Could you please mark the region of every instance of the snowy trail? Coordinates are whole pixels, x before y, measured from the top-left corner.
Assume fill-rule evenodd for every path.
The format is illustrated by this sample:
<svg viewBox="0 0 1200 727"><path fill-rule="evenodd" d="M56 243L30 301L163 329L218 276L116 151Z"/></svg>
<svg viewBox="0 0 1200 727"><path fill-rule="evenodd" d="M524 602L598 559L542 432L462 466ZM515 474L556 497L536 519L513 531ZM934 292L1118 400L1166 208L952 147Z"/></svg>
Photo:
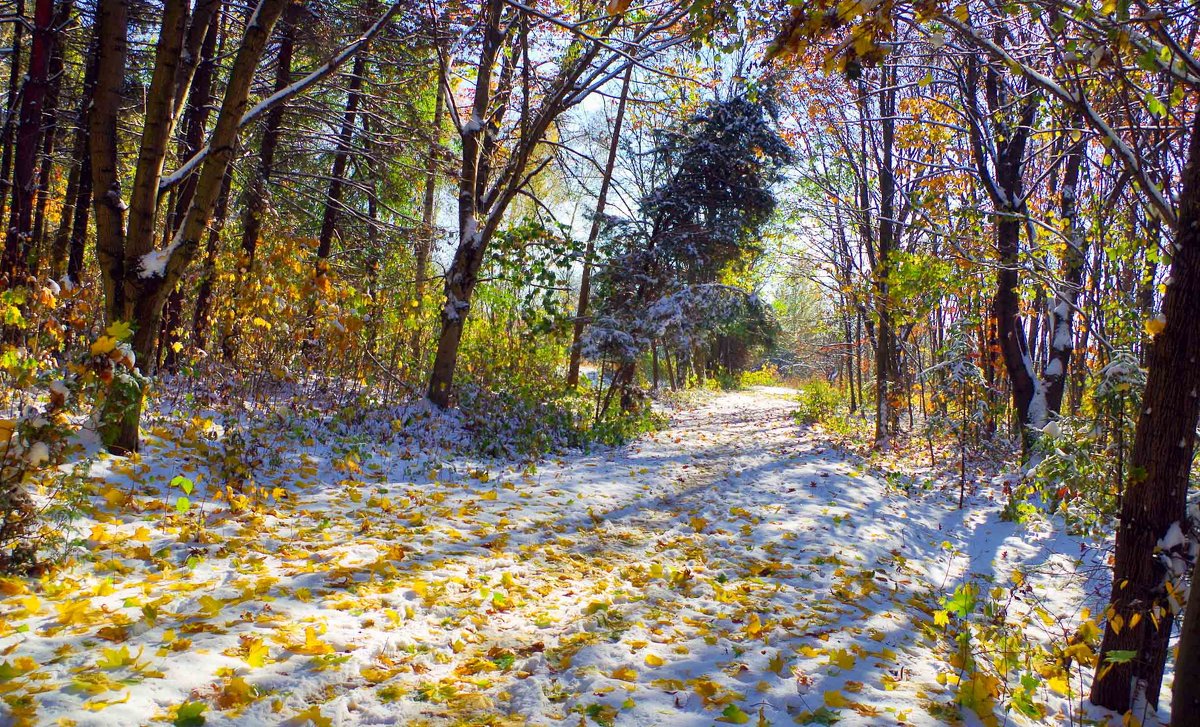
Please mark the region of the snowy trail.
<svg viewBox="0 0 1200 727"><path fill-rule="evenodd" d="M960 513L945 498L907 499L795 426L787 390L758 389L713 397L694 409L677 412L670 427L624 448L550 461L535 470L444 462L429 453L376 450L358 460L317 446L290 455L276 481L290 493L258 508L210 508L202 544L180 542L183 520L151 496L139 496L138 483L172 478L179 455L168 442L133 465L111 462L97 500L120 507L98 510L86 526L96 559L70 569L34 594L6 581L0 649L18 674L0 683L0 693L17 700L10 721L70 718L81 724L135 724L176 719L180 705L204 703L210 724L538 724L699 725L837 717L841 724L944 724L960 711L937 675L947 668L932 633L932 609L968 573L1003 585L1014 567L1071 571L1074 541L1034 537L998 520L997 508L981 504Z"/></svg>

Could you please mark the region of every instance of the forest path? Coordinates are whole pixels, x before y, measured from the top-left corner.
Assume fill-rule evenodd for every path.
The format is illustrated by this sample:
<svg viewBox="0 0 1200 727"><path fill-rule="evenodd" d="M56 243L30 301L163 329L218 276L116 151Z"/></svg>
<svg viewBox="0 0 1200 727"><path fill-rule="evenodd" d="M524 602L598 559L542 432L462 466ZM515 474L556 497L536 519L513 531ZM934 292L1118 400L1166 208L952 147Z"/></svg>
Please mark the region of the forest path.
<svg viewBox="0 0 1200 727"><path fill-rule="evenodd" d="M141 461L105 460L96 468L95 510L83 524L92 556L44 585L36 598L18 591L0 600L0 653L19 664L0 692L21 702L37 722L65 717L81 724L136 724L177 718L181 704L205 705L207 724L529 724L702 725L737 723L944 724L959 713L953 689L937 682L949 668L934 633L932 611L967 573L1003 584L1020 561L1038 560L1042 579L1060 579L1073 543L1033 542L987 506L958 511L946 496L908 499L795 423L790 390L758 389L715 395L673 413L671 426L624 447L564 456L538 465L459 461L414 442L371 445L367 438L288 446L266 488L283 487L261 502L217 501L198 484L192 512L176 514L162 486L198 456L187 437L153 439Z"/></svg>

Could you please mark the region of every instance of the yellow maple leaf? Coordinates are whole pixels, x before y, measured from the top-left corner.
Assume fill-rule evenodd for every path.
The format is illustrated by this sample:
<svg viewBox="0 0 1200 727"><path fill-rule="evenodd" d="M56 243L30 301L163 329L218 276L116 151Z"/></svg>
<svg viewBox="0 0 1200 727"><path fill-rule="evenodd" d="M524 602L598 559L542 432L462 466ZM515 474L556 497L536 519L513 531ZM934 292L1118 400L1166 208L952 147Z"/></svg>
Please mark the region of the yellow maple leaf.
<svg viewBox="0 0 1200 727"><path fill-rule="evenodd" d="M254 668L262 668L266 663L269 656L269 648L259 639L252 639L247 644L247 649L245 659L248 665Z"/></svg>
<svg viewBox="0 0 1200 727"><path fill-rule="evenodd" d="M303 645L294 645L288 648L296 653L315 656L333 653L335 649L330 645L320 641L314 628L310 626L305 628L305 641Z"/></svg>
<svg viewBox="0 0 1200 727"><path fill-rule="evenodd" d="M81 599L65 603L55 604L59 622L64 626L87 625L93 621L94 615L89 599Z"/></svg>
<svg viewBox="0 0 1200 727"><path fill-rule="evenodd" d="M246 681L243 677L235 676L225 683L216 699L217 706L223 709L235 709L244 706L258 699L259 693L257 688Z"/></svg>
<svg viewBox="0 0 1200 727"><path fill-rule="evenodd" d="M295 715L293 721L298 724L302 723L305 721L311 722L316 727L332 727L332 719L322 716L319 706L314 705Z"/></svg>
<svg viewBox="0 0 1200 727"><path fill-rule="evenodd" d="M116 487L109 487L101 493L103 498L110 508L117 508L122 506L126 503L127 497L126 493L120 488Z"/></svg>
<svg viewBox="0 0 1200 727"><path fill-rule="evenodd" d="M845 649L838 649L828 653L829 660L828 663L837 666L842 669L847 670L851 669L855 665L856 659L853 653Z"/></svg>
<svg viewBox="0 0 1200 727"><path fill-rule="evenodd" d="M87 710L97 712L116 704L122 704L128 702L131 696L131 691L126 691L123 698L112 700L93 700L86 702L82 705Z"/></svg>
<svg viewBox="0 0 1200 727"><path fill-rule="evenodd" d="M222 609L224 604L219 600L211 596L205 595L200 597L199 604L201 611L206 617L212 618L219 614Z"/></svg>
<svg viewBox="0 0 1200 727"><path fill-rule="evenodd" d="M1165 329L1166 323L1166 317L1161 313L1146 320L1143 325L1145 332L1152 337L1157 335Z"/></svg>
<svg viewBox="0 0 1200 727"><path fill-rule="evenodd" d="M636 682L637 678L637 672L631 667L626 666L615 669L611 672L612 678L628 682Z"/></svg>
<svg viewBox="0 0 1200 727"><path fill-rule="evenodd" d="M106 328L105 333L110 337L118 341L128 338L132 332L132 325L127 321L116 321Z"/></svg>
<svg viewBox="0 0 1200 727"><path fill-rule="evenodd" d="M647 653L644 660L646 665L652 667L658 667L666 663L663 658L652 653Z"/></svg>
<svg viewBox="0 0 1200 727"><path fill-rule="evenodd" d="M752 639L757 638L762 635L766 630L760 618L757 613L752 613L746 623L745 630L748 637Z"/></svg>
<svg viewBox="0 0 1200 727"><path fill-rule="evenodd" d="M1071 688L1066 678L1062 676L1056 676L1048 679L1047 684L1052 691L1064 696L1070 696Z"/></svg>
<svg viewBox="0 0 1200 727"><path fill-rule="evenodd" d="M827 707L837 708L841 708L849 706L850 702L844 697L840 691L834 690L824 691L824 702Z"/></svg>
<svg viewBox="0 0 1200 727"><path fill-rule="evenodd" d="M102 356L108 354L116 348L118 340L110 336L101 336L90 346L90 354L93 356Z"/></svg>

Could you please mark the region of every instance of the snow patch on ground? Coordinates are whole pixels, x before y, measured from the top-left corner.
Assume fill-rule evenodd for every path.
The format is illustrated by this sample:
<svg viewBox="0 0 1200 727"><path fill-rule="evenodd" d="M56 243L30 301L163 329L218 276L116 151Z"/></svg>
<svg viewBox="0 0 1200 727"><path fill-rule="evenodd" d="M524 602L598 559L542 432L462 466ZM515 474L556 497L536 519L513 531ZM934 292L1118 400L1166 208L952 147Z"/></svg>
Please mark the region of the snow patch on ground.
<svg viewBox="0 0 1200 727"><path fill-rule="evenodd" d="M541 463L468 460L402 422L429 412L396 412L365 420L359 433L334 443L278 440L257 491L227 490L200 476L212 464L196 456L197 443L151 437L143 458L102 460L93 470L98 509L82 523L91 557L23 593L14 585L0 602L0 652L30 669L0 686L34 704L37 723L66 718L84 724L134 724L171 717L184 702L204 701L209 725L265 725L316 717L338 724L399 724L510 717L529 724L610 720L621 725L711 725L717 717L743 714L779 725L830 704L842 724L943 724L954 693L937 678L945 669L943 647L927 633L938 600L969 578L1004 585L1018 567L1039 590L1040 606L1068 625L1081 600L1079 541L1002 522L996 503L976 501L960 512L946 497L906 499L851 458L827 447L793 423L791 391L765 389L722 395L674 413L672 426L623 448L565 455ZM178 494L166 484L180 473L197 480L190 510L176 514ZM1067 700L1047 692L1048 724L1064 717Z"/></svg>

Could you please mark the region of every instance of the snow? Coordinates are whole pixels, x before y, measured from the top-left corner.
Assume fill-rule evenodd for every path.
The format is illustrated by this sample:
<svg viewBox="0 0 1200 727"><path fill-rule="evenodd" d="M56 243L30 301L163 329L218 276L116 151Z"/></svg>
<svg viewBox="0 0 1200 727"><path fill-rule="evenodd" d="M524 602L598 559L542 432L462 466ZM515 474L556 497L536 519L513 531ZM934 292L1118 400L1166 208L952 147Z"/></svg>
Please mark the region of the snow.
<svg viewBox="0 0 1200 727"><path fill-rule="evenodd" d="M167 247L160 250L153 250L141 256L138 274L140 278L144 279L165 277L167 267L171 257L182 241L182 231Z"/></svg>
<svg viewBox="0 0 1200 727"><path fill-rule="evenodd" d="M254 484L220 496L218 426L197 418L190 438L150 436L141 458L101 458L91 471L97 509L77 524L90 552L40 588L35 609L24 592L0 598L0 650L9 661L28 656L37 671L7 683L13 694L35 693L38 722L70 719L82 724L141 724L193 699L206 702L208 725L299 724L312 708L335 725L433 723L510 714L529 724L579 723L586 714L613 714L618 725L711 725L730 705L778 726L819 708L836 692L858 706L833 708L843 725L940 725L953 694L945 644L930 636L937 600L969 580L1008 588L1020 570L1031 597L1067 633L1075 628L1087 587L1079 539L1001 521L997 492L983 492L958 511L944 492L911 499L792 419L794 391L758 389L713 397L673 412L671 427L618 449L570 453L540 461L472 458L450 444L462 431L461 413L441 413L420 404L390 412L391 425L377 429L373 417L360 417L339 436L324 438L275 423L244 429L264 453ZM1042 687L1036 697L1051 707L1045 723L1066 720L1071 701ZM187 515L173 514L180 491L166 484L182 473L196 482ZM109 668L98 665L104 650L126 648L137 662ZM233 508L239 497L262 497L264 505ZM250 646L266 649L262 664L248 663ZM78 684L110 685L93 694Z"/></svg>
<svg viewBox="0 0 1200 727"><path fill-rule="evenodd" d="M1173 549L1185 544L1185 537L1179 522L1172 522L1167 532L1158 542L1158 548L1164 551Z"/></svg>

